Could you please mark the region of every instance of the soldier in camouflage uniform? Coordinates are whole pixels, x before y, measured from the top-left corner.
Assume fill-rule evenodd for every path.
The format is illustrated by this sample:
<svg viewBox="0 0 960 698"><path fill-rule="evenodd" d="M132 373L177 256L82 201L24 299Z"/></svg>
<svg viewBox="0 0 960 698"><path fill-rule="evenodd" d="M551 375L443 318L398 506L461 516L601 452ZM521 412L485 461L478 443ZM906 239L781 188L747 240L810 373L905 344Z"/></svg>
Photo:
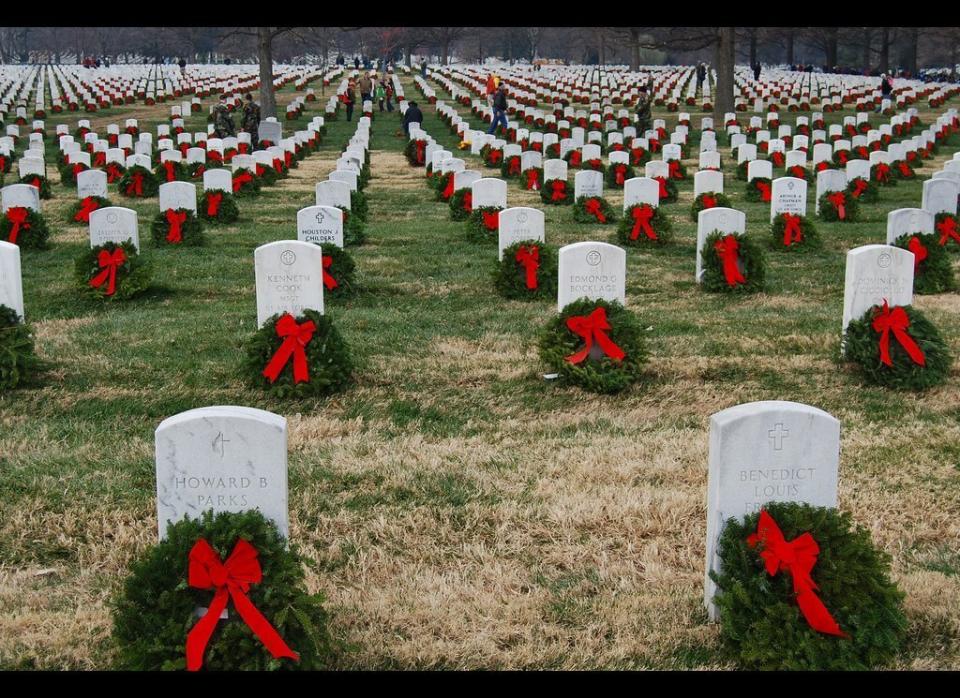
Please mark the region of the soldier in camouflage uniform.
<svg viewBox="0 0 960 698"><path fill-rule="evenodd" d="M652 129L651 106L651 101L647 86L645 85L640 87L636 108L636 122L637 132L640 137L648 130Z"/></svg>
<svg viewBox="0 0 960 698"><path fill-rule="evenodd" d="M259 105L253 101L252 95L248 93L245 97L246 103L243 108L242 125L242 129L250 133L251 139L251 147L255 149L258 143L258 127L261 120L261 114Z"/></svg>
<svg viewBox="0 0 960 698"><path fill-rule="evenodd" d="M221 94L220 102L216 108L214 114L214 126L216 134L220 138L224 138L230 136L235 136L235 127L232 115L229 110L226 103L226 97Z"/></svg>

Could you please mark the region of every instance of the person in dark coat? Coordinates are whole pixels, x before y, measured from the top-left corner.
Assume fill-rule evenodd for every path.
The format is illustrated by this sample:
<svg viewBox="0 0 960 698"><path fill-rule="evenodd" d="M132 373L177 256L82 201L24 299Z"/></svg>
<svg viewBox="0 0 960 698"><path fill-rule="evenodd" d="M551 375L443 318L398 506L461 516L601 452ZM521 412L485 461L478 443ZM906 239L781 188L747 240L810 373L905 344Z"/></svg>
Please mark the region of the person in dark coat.
<svg viewBox="0 0 960 698"><path fill-rule="evenodd" d="M421 124L423 120L423 115L416 102L411 101L409 104L407 109L403 116L403 128L405 133L409 138L409 124L414 123Z"/></svg>
<svg viewBox="0 0 960 698"><path fill-rule="evenodd" d="M505 131L509 128L506 113L508 106L505 84L501 81L493 100L493 116L490 127L486 134L493 134L500 123Z"/></svg>
<svg viewBox="0 0 960 698"><path fill-rule="evenodd" d="M755 80L759 80L761 73L762 69L761 65L759 61L754 64L753 69Z"/></svg>

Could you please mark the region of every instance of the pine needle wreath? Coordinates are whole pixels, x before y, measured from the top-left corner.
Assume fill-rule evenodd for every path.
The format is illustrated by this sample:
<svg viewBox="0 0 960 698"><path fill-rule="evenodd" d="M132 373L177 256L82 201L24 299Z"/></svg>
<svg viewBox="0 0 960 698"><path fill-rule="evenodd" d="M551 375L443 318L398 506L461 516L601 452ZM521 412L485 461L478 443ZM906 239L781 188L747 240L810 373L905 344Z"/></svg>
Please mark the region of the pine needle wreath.
<svg viewBox="0 0 960 698"><path fill-rule="evenodd" d="M67 211L65 218L66 222L70 224L80 224L84 225L89 224L89 214L98 209L113 206L112 202L107 198L96 196L90 196L75 202Z"/></svg>
<svg viewBox="0 0 960 698"><path fill-rule="evenodd" d="M52 198L51 186L47 177L41 175L31 174L19 179L19 183L28 184L35 187L39 190L39 198L43 200L48 200Z"/></svg>
<svg viewBox="0 0 960 698"><path fill-rule="evenodd" d="M573 203L573 197L567 181L562 179L552 179L544 182L543 186L540 191L541 202L550 205L569 205Z"/></svg>
<svg viewBox="0 0 960 698"><path fill-rule="evenodd" d="M202 182L203 175L206 171L206 163L204 162L185 163L188 180L201 180Z"/></svg>
<svg viewBox="0 0 960 698"><path fill-rule="evenodd" d="M172 211L172 215L181 215L186 217L180 225L181 240L177 242L168 239L172 226L167 217L167 212L163 211L157 214L151 224L151 236L155 245L161 247L203 246L206 242L203 223L193 212L187 209L178 208Z"/></svg>
<svg viewBox="0 0 960 698"><path fill-rule="evenodd" d="M435 201L448 201L453 193L453 189L452 185L454 174L453 172L441 173L430 182L435 188Z"/></svg>
<svg viewBox="0 0 960 698"><path fill-rule="evenodd" d="M698 216L701 211L709 208L722 207L731 208L731 201L725 194L713 192L705 192L696 196L691 206L691 220L696 223L698 220ZM708 206L709 202L713 204Z"/></svg>
<svg viewBox="0 0 960 698"><path fill-rule="evenodd" d="M651 160L651 153L647 150L641 147L638 147L630 149L630 164L634 167L641 167Z"/></svg>
<svg viewBox="0 0 960 698"><path fill-rule="evenodd" d="M48 248L49 229L42 214L27 207L12 207L0 215L0 240L16 244L22 249L44 250ZM18 220L20 224L15 224L13 220ZM22 216L23 220L19 221Z"/></svg>
<svg viewBox="0 0 960 698"><path fill-rule="evenodd" d="M161 163L156 166L154 170L154 174L160 184L175 181L186 181L190 179L190 174L188 169L184 163L170 160L165 163Z"/></svg>
<svg viewBox="0 0 960 698"><path fill-rule="evenodd" d="M812 184L814 181L813 173L808 168L798 165L794 165L786 169L785 175L806 181L808 184Z"/></svg>
<svg viewBox="0 0 960 698"><path fill-rule="evenodd" d="M468 208L464 202L472 201L472 189L467 187L456 190L450 198L448 203L451 221L463 221L468 219L472 211L472 205Z"/></svg>
<svg viewBox="0 0 960 698"><path fill-rule="evenodd" d="M852 223L859 222L861 213L858 199L845 191L838 192L828 192L820 196L819 205L819 217L826 222L839 222ZM842 204L835 205L832 197L842 197ZM842 205L844 214L844 218L840 218L840 205Z"/></svg>
<svg viewBox="0 0 960 698"><path fill-rule="evenodd" d="M543 185L543 168L528 168L521 173L520 180L522 188L527 191L539 191Z"/></svg>
<svg viewBox="0 0 960 698"><path fill-rule="evenodd" d="M735 177L737 180L747 182L748 180L748 169L750 160L746 160L737 164L735 172Z"/></svg>
<svg viewBox="0 0 960 698"><path fill-rule="evenodd" d="M670 243L673 239L673 233L670 221L659 207L654 207L647 204L634 204L627 209L618 224L617 237L620 244L627 246L660 246ZM645 216L639 212L645 210L651 210L647 223L652 230L654 237L650 237L641 220Z"/></svg>
<svg viewBox="0 0 960 698"><path fill-rule="evenodd" d="M356 246L363 245L366 241L366 225L364 221L350 211L341 206L337 208L342 211L343 217L343 224L344 246Z"/></svg>
<svg viewBox="0 0 960 698"><path fill-rule="evenodd" d="M486 242L498 240L499 222L499 212L502 208L494 206L474 207L465 223L467 239L473 242Z"/></svg>
<svg viewBox="0 0 960 698"><path fill-rule="evenodd" d="M231 193L219 190L207 190L202 193L198 206L198 216L204 220L216 224L229 224L235 222L239 219L239 211L235 197Z"/></svg>
<svg viewBox="0 0 960 698"><path fill-rule="evenodd" d="M158 195L159 187L159 183L155 175L150 170L138 165L134 165L126 170L118 183L119 193L124 196L139 198L150 198ZM136 184L138 174L140 183L140 190L138 193Z"/></svg>
<svg viewBox="0 0 960 698"><path fill-rule="evenodd" d="M250 385L281 399L325 396L343 390L351 383L354 367L350 349L337 330L329 317L312 310L304 310L302 315L295 318L298 325L312 320L315 328L312 338L304 347L308 368L308 381L295 383L292 357L272 384L263 372L284 341L277 334L275 325L282 315L274 315L249 339L245 347L246 357L243 363L243 370Z"/></svg>
<svg viewBox="0 0 960 698"><path fill-rule="evenodd" d="M521 155L514 155L509 157L504 157L500 165L500 177L506 179L510 179L519 178L521 175Z"/></svg>
<svg viewBox="0 0 960 698"><path fill-rule="evenodd" d="M609 166L605 174L605 180L607 185L612 188L619 189L623 189L625 181L635 177L636 173L634 169L631 165L627 164L617 163Z"/></svg>
<svg viewBox="0 0 960 698"><path fill-rule="evenodd" d="M573 219L578 223L601 224L610 224L614 222L616 217L613 207L602 197L591 196L587 197L582 196L574 201L573 214Z"/></svg>
<svg viewBox="0 0 960 698"><path fill-rule="evenodd" d="M191 587L188 583L189 553L198 540L205 539L223 561L229 557L239 539L253 544L262 570L262 581L249 587L248 598L300 659L275 659L236 612L232 602L228 603L228 618L219 621L204 652L203 669L210 671L239 670L304 670L332 668L336 654L344 649L330 636L323 595L308 595L305 585L304 563L296 546L287 544L275 525L256 510L237 512L204 512L198 520L185 519L169 526L165 540L151 547L133 563L122 591L113 603L113 638L119 650L119 668L131 670L184 670L186 666L186 637L199 619L195 609L209 607L214 592Z"/></svg>
<svg viewBox="0 0 960 698"><path fill-rule="evenodd" d="M960 217L944 212L942 212L935 215L935 230L938 235L938 244L946 249L953 252L960 251L960 241L948 233L948 231L960 232Z"/></svg>
<svg viewBox="0 0 960 698"><path fill-rule="evenodd" d="M771 246L775 249L782 251L801 251L816 250L822 248L822 241L819 233L813 221L805 216L799 216L799 225L801 236L799 240L791 233L789 242L786 242L787 214L780 214L775 217L771 227Z"/></svg>
<svg viewBox="0 0 960 698"><path fill-rule="evenodd" d="M862 203L877 203L880 199L879 187L873 182L861 177L856 177L848 183L847 190L851 197Z"/></svg>
<svg viewBox="0 0 960 698"><path fill-rule="evenodd" d="M152 275L152 266L142 258L130 240L119 244L111 242L84 251L76 261L75 268L75 278L78 285L88 296L109 301L127 300L147 290L150 284ZM122 248L126 257L125 262L117 268L115 290L112 295L108 295L108 282L103 283L98 287L92 287L91 282L105 270L99 266L100 251L105 251L113 255L117 248Z"/></svg>
<svg viewBox="0 0 960 698"><path fill-rule="evenodd" d="M503 159L503 152L502 148L492 148L488 143L481 148L480 156L486 167L499 168Z"/></svg>
<svg viewBox="0 0 960 698"><path fill-rule="evenodd" d="M557 290L558 268L557 254L554 249L537 240L527 240L518 242L504 249L502 260L496 262L493 274L494 285L502 297L518 300L531 300L555 297ZM527 267L516 258L521 247L528 253L535 247L538 259L534 274L536 283L535 288L529 288L527 281Z"/></svg>
<svg viewBox="0 0 960 698"><path fill-rule="evenodd" d="M938 237L934 234L909 233L901 236L894 241L893 245L912 252L923 259L915 263L914 281L913 292L921 295L942 293L956 289L956 282L950 258L945 249L938 244Z"/></svg>
<svg viewBox="0 0 960 698"><path fill-rule="evenodd" d="M257 178L261 186L272 186L276 183L280 176L279 175L272 165L266 165L258 162L256 165L256 172Z"/></svg>
<svg viewBox="0 0 960 698"><path fill-rule="evenodd" d="M115 162L106 163L104 170L107 175L107 180L108 184L113 184L119 182L122 178L126 171L125 166Z"/></svg>
<svg viewBox="0 0 960 698"><path fill-rule="evenodd" d="M949 349L936 328L920 311L908 305L902 307L910 322L905 331L921 350L924 356L924 366L914 362L901 344L893 331L889 331L889 354L893 365L889 366L882 362L879 345L882 334L873 328L874 318L882 312L881 306L873 306L860 318L849 322L844 338L844 349L846 358L858 366L862 374L869 382L893 389L921 391L943 383L948 377L952 360Z"/></svg>
<svg viewBox="0 0 960 698"><path fill-rule="evenodd" d="M760 246L749 235L736 233L731 234L714 231L707 236L701 254L703 276L700 284L704 291L714 293L755 293L763 290L765 285L766 261ZM734 237L738 244L737 254L738 258L737 266L745 281L731 285L727 282L722 259L717 244L729 236Z"/></svg>
<svg viewBox="0 0 960 698"><path fill-rule="evenodd" d="M427 140L417 140L413 139L408 141L404 149L404 154L409 164L415 167L421 167L425 165L425 151L427 144ZM418 147L420 152L420 155L418 159Z"/></svg>
<svg viewBox="0 0 960 698"><path fill-rule="evenodd" d="M679 196L678 187L675 181L669 178L657 177L653 177L660 185L659 190L660 204L673 203L677 201Z"/></svg>
<svg viewBox="0 0 960 698"><path fill-rule="evenodd" d="M590 170L599 172L605 174L607 169L602 160L596 157L595 159L585 160L580 164L580 169L585 170Z"/></svg>
<svg viewBox="0 0 960 698"><path fill-rule="evenodd" d="M643 329L637 317L619 303L600 300L580 299L569 304L556 316L548 322L539 339L539 357L550 372L558 374L561 381L598 393L614 394L621 391L641 379L648 354L643 338ZM596 359L589 357L576 365L566 359L584 349L584 339L569 329L566 322L568 318L588 316L599 308L604 308L610 329L604 333L624 354L624 359L617 361L604 354Z"/></svg>
<svg viewBox="0 0 960 698"><path fill-rule="evenodd" d="M366 195L362 192L358 190L356 191L352 191L350 196L351 200L351 211L352 215L365 222L367 221L368 211L369 207Z"/></svg>
<svg viewBox="0 0 960 698"><path fill-rule="evenodd" d="M852 526L850 515L831 509L790 502L770 502L764 506L782 531L787 542L809 532L819 547L819 556L811 574L818 596L849 639L816 632L811 628L796 605L792 574L781 571L771 578L760 555L764 544L751 548L746 539L757 531L759 512L740 520L729 519L718 542L718 554L723 564L720 574L710 573L718 588L713 600L719 612L721 634L727 652L747 669L780 670L863 670L886 665L895 658L904 639L907 623L902 606L904 595L890 579L890 557L875 547L866 528Z"/></svg>
<svg viewBox="0 0 960 698"><path fill-rule="evenodd" d="M32 326L21 321L15 310L0 303L0 392L35 383L38 374L44 369L45 365L35 354Z"/></svg>
<svg viewBox="0 0 960 698"><path fill-rule="evenodd" d="M62 184L66 186L75 186L77 181L76 176L81 172L91 169L83 163L74 163L72 164L64 162L58 169Z"/></svg>
<svg viewBox="0 0 960 698"><path fill-rule="evenodd" d="M898 179L892 167L883 163L878 163L870 167L870 180L879 186L893 187L897 185Z"/></svg>
<svg viewBox="0 0 960 698"><path fill-rule="evenodd" d="M357 290L355 276L355 262L349 253L335 244L319 244L322 250L324 269L323 277L324 283L324 298L348 296Z"/></svg>
<svg viewBox="0 0 960 698"><path fill-rule="evenodd" d="M233 195L239 198L258 196L260 194L261 180L254 171L247 168L238 168L233 174ZM243 175L250 176L248 181Z"/></svg>
<svg viewBox="0 0 960 698"><path fill-rule="evenodd" d="M915 179L916 177L916 172L906 160L898 160L891 163L891 168L898 178L902 180Z"/></svg>
<svg viewBox="0 0 960 698"><path fill-rule="evenodd" d="M746 200L752 202L769 203L772 195L772 182L770 178L762 177L757 177L749 181L746 188L745 195ZM766 198L764 198L764 190L766 193Z"/></svg>

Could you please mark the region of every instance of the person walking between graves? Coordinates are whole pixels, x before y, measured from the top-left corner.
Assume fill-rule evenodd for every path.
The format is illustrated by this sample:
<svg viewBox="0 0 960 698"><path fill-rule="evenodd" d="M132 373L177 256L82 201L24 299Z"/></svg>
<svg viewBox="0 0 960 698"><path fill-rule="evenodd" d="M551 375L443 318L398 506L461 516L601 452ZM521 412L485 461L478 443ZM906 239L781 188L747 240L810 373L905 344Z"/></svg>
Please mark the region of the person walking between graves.
<svg viewBox="0 0 960 698"><path fill-rule="evenodd" d="M493 109L494 115L489 129L486 134L493 134L498 125L502 125L505 132L508 128L508 124L506 116L507 104L507 97L505 84L501 83L498 88L493 100Z"/></svg>
<svg viewBox="0 0 960 698"><path fill-rule="evenodd" d="M637 133L641 135L652 128L651 107L651 102L647 85L642 85L639 89L636 108L636 121Z"/></svg>
<svg viewBox="0 0 960 698"><path fill-rule="evenodd" d="M351 79L348 84L347 90L342 99L345 105L347 121L352 121L352 118L354 107L356 100L356 83Z"/></svg>
<svg viewBox="0 0 960 698"><path fill-rule="evenodd" d="M385 80L381 80L376 84L374 94L374 98L378 103L380 112L384 112L384 103L386 95L386 90L384 84Z"/></svg>
<svg viewBox="0 0 960 698"><path fill-rule="evenodd" d="M888 74L884 73L881 77L881 90L882 100L890 100L892 104L891 96L893 89L893 84L892 80ZM875 112L877 113L881 112L882 106L882 101L881 104L876 107Z"/></svg>
<svg viewBox="0 0 960 698"><path fill-rule="evenodd" d="M698 64L697 71L697 88L698 90L703 83L705 78L706 72L706 65L702 62Z"/></svg>
<svg viewBox="0 0 960 698"><path fill-rule="evenodd" d="M409 138L409 124L414 123L421 124L423 120L423 115L416 102L411 101L403 117L403 126L404 132Z"/></svg>
<svg viewBox="0 0 960 698"><path fill-rule="evenodd" d="M256 149L258 142L258 129L261 118L260 106L254 102L251 93L246 93L245 98L246 102L243 108L242 125L242 129L250 134L251 140L251 150Z"/></svg>
<svg viewBox="0 0 960 698"><path fill-rule="evenodd" d="M361 100L366 101L371 100L372 95L373 82L368 72L361 77L359 84Z"/></svg>
<svg viewBox="0 0 960 698"><path fill-rule="evenodd" d="M391 81L385 78L384 83L385 95L387 111L392 113L393 109L393 105L392 102L394 94L393 86Z"/></svg>
<svg viewBox="0 0 960 698"><path fill-rule="evenodd" d="M180 67L181 75L184 75L187 62L185 58L181 57L178 63L179 67Z"/></svg>
<svg viewBox="0 0 960 698"><path fill-rule="evenodd" d="M221 94L219 103L215 111L214 126L218 137L222 139L226 137L235 135L235 127L232 115L229 110L226 103L226 96Z"/></svg>
<svg viewBox="0 0 960 698"><path fill-rule="evenodd" d="M488 105L492 107L493 99L497 89L497 84L493 73L491 72L488 76L486 83L486 94Z"/></svg>
<svg viewBox="0 0 960 698"><path fill-rule="evenodd" d="M762 70L762 66L758 60L753 67L754 76L755 80L759 80Z"/></svg>

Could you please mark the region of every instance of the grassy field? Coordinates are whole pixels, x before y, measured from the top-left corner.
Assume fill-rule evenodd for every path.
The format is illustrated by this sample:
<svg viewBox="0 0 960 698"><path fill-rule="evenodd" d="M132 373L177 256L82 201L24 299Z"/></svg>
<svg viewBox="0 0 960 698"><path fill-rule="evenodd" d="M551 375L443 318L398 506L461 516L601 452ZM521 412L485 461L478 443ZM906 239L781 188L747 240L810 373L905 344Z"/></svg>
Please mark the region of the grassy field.
<svg viewBox="0 0 960 698"><path fill-rule="evenodd" d="M108 668L113 660L109 606L132 560L156 540L153 431L162 419L183 410L222 403L252 406L283 414L290 424L290 535L309 560L308 585L328 595L335 633L355 647L340 660L343 668L718 668L719 639L702 606L709 414L746 401L776 399L806 402L833 413L843 424L839 502L893 559L894 576L906 593L910 630L900 668L960 668L960 384L956 367L947 385L924 394L900 394L866 386L838 357L846 250L885 239L887 211L920 204L921 181L886 189L858 224L818 224L826 243L822 252L794 255L769 251L768 291L742 300L706 295L693 282L696 229L689 217L693 179L682 184L680 202L665 206L676 231L676 244L660 251L628 251L627 304L644 322L652 355L645 381L619 397L602 397L544 382L534 346L540 330L555 311L555 302L508 302L495 295L490 276L497 248L472 244L403 155L397 112L374 115L367 245L352 249L362 291L346 300L328 300L327 311L355 352L360 368L353 389L324 401L281 402L246 389L238 372L242 344L256 328L253 251L258 244L296 236L296 210L314 202L313 185L328 174L356 122L332 121L321 150L255 200L240 200L241 221L212 231L207 248L154 249L147 234L157 199L131 203L111 190L113 202L139 210L144 254L155 263L155 288L141 300L108 306L81 299L73 282L73 261L88 244L86 227L61 222L76 194L49 168L56 199L44 203L53 248L22 254L26 315L36 328L38 351L53 367L42 387L0 395L0 668ZM615 239L614 226L576 225L570 207L545 207L549 244ZM914 299L954 348L960 349L960 300L955 293ZM748 233L767 235L768 205L747 202L724 147L725 191L747 216ZM135 115L145 130L167 121L169 105L112 108L91 118L96 129ZM422 99L425 130L450 148L457 140ZM539 205L539 197L510 181L509 205ZM927 178L957 148L946 147L917 174ZM57 123L75 124L81 113L46 119L49 134ZM204 117L192 116L187 130L204 130ZM322 113L322 97L298 123ZM403 79L409 100L419 97L411 80ZM465 155L469 168L482 169L479 158ZM619 213L621 193L607 193ZM939 114L922 108L925 124Z"/></svg>

